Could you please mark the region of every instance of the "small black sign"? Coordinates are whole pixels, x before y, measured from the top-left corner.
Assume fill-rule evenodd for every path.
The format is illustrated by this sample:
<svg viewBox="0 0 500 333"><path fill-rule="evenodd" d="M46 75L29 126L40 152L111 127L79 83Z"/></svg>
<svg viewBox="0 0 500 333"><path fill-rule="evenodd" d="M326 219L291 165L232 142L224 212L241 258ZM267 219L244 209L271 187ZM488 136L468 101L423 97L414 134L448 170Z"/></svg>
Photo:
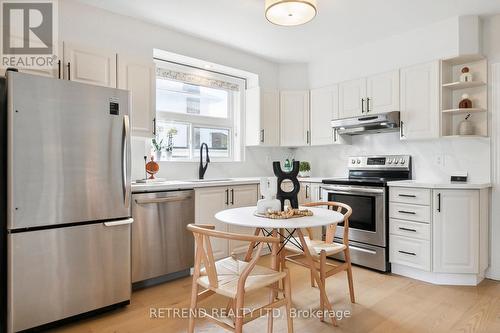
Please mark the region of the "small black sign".
<svg viewBox="0 0 500 333"><path fill-rule="evenodd" d="M110 102L110 114L113 115L119 115L119 103L115 102Z"/></svg>

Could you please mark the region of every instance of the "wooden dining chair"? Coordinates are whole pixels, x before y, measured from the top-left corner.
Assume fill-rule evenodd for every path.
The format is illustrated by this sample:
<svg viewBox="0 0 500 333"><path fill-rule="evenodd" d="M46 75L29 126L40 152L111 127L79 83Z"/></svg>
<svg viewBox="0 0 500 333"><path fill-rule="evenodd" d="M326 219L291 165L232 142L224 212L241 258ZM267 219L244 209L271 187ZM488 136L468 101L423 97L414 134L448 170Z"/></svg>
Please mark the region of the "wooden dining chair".
<svg viewBox="0 0 500 333"><path fill-rule="evenodd" d="M312 269L316 269L320 276L323 286L325 286L325 279L333 275L345 271L347 272L350 297L352 303L355 303L353 280L348 238L349 230L349 218L352 213L351 207L345 204L337 202L317 202L313 203L308 203L301 205L307 207L313 207L324 206L343 214L344 218L344 225L343 240L342 244L333 242L335 235L337 224L332 224L327 227L325 241L313 239L312 229L308 228L307 231L309 236L303 237L310 252L318 266L311 267L305 259L304 252L299 248L292 244L301 244L297 238L294 242L290 242L284 247L291 252L295 252L295 254L285 256L285 260L292 262L307 268L311 269L311 284L314 288L314 281ZM344 263L337 265L326 261L327 257L341 252L343 252L345 259ZM322 314L325 307L324 301L321 296L320 302Z"/></svg>
<svg viewBox="0 0 500 333"><path fill-rule="evenodd" d="M215 294L221 295L231 300L233 315L217 318L207 313L202 313L205 317L231 332L241 333L243 325L265 314L269 316L269 327L272 331L272 310L285 305L288 333L293 333L293 324L291 316L291 290L289 274L287 270L280 271L256 264L260 257L264 244L271 244L276 254L280 240L278 237L271 237L243 235L214 230L214 226L209 225L189 224L186 228L193 233L196 246L188 332L193 333L195 325L194 321L198 302L203 299ZM218 238L241 241L246 241L252 244L258 244L253 258L248 261L240 261L234 256L215 261L211 244L211 238ZM262 289L269 288L270 303L260 308L244 313L244 302L246 293ZM278 287L280 279L284 281L282 290ZM206 289L199 293L200 286ZM277 297L279 293L283 294L281 298Z"/></svg>

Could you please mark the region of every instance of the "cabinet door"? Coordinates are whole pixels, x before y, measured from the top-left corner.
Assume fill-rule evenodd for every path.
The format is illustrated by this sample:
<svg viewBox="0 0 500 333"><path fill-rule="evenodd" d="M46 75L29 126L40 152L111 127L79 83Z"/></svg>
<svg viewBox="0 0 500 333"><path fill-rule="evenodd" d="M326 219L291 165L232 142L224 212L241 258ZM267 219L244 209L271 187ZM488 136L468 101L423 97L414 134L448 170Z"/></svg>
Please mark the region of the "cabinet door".
<svg viewBox="0 0 500 333"><path fill-rule="evenodd" d="M331 120L339 118L338 101L338 86L334 86L311 90L310 96L311 116L310 114L311 124L311 145L324 145L333 143L333 131L331 125Z"/></svg>
<svg viewBox="0 0 500 333"><path fill-rule="evenodd" d="M367 77L367 90L366 113L373 114L400 110L400 96L399 89L400 83L399 70L398 70Z"/></svg>
<svg viewBox="0 0 500 333"><path fill-rule="evenodd" d="M432 62L415 66L405 68L401 70L401 139L424 139L439 138L439 62Z"/></svg>
<svg viewBox="0 0 500 333"><path fill-rule="evenodd" d="M311 202L311 183L307 183L301 182L300 185L300 192L298 193L298 197L299 205Z"/></svg>
<svg viewBox="0 0 500 333"><path fill-rule="evenodd" d="M280 128L279 92L274 90L268 91L261 91L261 129L260 138L263 145L268 146L279 146L279 126Z"/></svg>
<svg viewBox="0 0 500 333"><path fill-rule="evenodd" d="M250 206L255 206L258 198L258 189L257 185L243 185L241 186L234 186L229 189L230 193L229 208L234 208ZM246 253L249 243L247 242L229 240L229 253ZM251 228L228 225L228 228L230 232L241 234L248 234L252 235L256 229Z"/></svg>
<svg viewBox="0 0 500 333"><path fill-rule="evenodd" d="M479 190L433 190L434 211L433 218L433 268L434 272L445 273L478 273L479 267L479 222L480 218L479 209Z"/></svg>
<svg viewBox="0 0 500 333"><path fill-rule="evenodd" d="M195 189L195 224L208 224L215 225L217 231L227 231L226 224L219 221L214 217L216 213L227 208L226 202L227 198L227 187L212 187L208 188ZM215 259L223 258L228 256L228 241L224 239L212 238L212 246Z"/></svg>
<svg viewBox="0 0 500 333"><path fill-rule="evenodd" d="M361 116L366 109L363 100L366 102L366 79L362 78L364 79L360 79L344 82L339 85L339 118L346 118L350 117Z"/></svg>
<svg viewBox="0 0 500 333"><path fill-rule="evenodd" d="M154 120L156 111L155 106L156 97L155 90L155 66L152 59L144 59L136 58L120 54L118 57L118 88L130 91L131 106L130 113L132 131L132 135L150 137L154 135Z"/></svg>
<svg viewBox="0 0 500 333"><path fill-rule="evenodd" d="M281 146L290 146L294 147L299 146L304 146L309 144L309 91L282 91L280 94L280 140Z"/></svg>
<svg viewBox="0 0 500 333"><path fill-rule="evenodd" d="M117 56L115 52L94 49L72 44L64 43L64 78L70 80L90 84L116 88L116 75L117 71L116 64L116 60Z"/></svg>

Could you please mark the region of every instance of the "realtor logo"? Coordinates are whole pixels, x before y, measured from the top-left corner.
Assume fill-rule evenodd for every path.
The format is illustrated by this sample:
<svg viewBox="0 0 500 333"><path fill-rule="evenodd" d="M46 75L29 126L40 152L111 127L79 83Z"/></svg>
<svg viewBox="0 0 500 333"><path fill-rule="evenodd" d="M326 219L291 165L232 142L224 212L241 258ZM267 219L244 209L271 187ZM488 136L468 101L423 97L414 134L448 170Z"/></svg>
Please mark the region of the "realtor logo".
<svg viewBox="0 0 500 333"><path fill-rule="evenodd" d="M56 51L57 51L56 2L48 0L42 1L19 1L11 0L1 2L2 34L2 67L11 67L40 69L53 67L57 58Z"/></svg>

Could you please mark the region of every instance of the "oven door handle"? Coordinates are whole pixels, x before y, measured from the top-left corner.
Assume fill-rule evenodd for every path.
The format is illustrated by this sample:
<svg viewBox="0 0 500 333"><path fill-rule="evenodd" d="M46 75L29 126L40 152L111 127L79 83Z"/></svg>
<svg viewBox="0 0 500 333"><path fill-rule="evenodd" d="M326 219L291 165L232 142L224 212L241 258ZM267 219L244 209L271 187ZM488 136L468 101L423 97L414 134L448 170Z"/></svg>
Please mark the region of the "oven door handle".
<svg viewBox="0 0 500 333"><path fill-rule="evenodd" d="M384 194L384 190L383 189L377 190L362 190L354 189L356 190L344 189L339 189L321 188L327 191L326 192L335 194L339 194L356 195L356 194L365 195L379 196Z"/></svg>

